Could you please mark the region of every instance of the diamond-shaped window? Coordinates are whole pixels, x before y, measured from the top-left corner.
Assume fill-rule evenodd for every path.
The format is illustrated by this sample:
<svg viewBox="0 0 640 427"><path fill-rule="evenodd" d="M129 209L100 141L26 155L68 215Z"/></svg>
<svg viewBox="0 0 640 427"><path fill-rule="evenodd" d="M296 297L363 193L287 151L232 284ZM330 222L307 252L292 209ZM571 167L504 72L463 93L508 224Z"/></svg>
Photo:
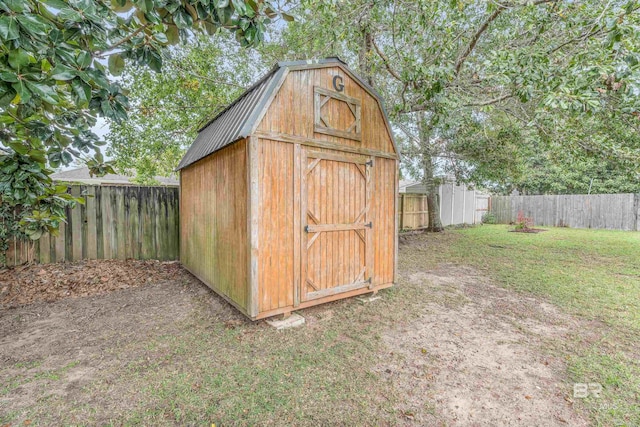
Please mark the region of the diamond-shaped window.
<svg viewBox="0 0 640 427"><path fill-rule="evenodd" d="M320 110L320 116L321 124L323 124L329 128L345 131L351 131L354 129L356 120L355 112L355 108L344 101L334 98L329 98Z"/></svg>
<svg viewBox="0 0 640 427"><path fill-rule="evenodd" d="M343 93L334 92L320 87L314 87L315 111L314 132L317 133L361 141L361 100L348 96Z"/></svg>

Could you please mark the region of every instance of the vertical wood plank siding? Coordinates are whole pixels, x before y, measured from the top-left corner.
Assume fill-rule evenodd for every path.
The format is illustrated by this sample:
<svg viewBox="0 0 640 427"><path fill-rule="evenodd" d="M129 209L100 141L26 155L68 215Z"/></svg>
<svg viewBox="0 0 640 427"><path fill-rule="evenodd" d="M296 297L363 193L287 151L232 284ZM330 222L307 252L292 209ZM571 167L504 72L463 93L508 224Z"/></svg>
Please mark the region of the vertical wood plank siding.
<svg viewBox="0 0 640 427"><path fill-rule="evenodd" d="M13 266L32 261L43 263L70 261L77 261L83 259L144 259L177 260L179 253L179 198L178 189L173 187L103 186L71 185L69 192L75 196L83 196L86 203L66 211L66 224L61 224L58 237L45 234L38 242L12 242L7 254L6 265Z"/></svg>
<svg viewBox="0 0 640 427"><path fill-rule="evenodd" d="M260 209L261 214L259 230L260 254L258 262L259 274L259 312L292 306L294 301L294 264L295 240L292 225L297 208L293 190L294 144L269 140L260 139L259 169ZM373 285L393 283L396 238L395 225L396 160L377 158L372 169L370 211L369 217L373 224L372 232ZM318 271L309 273L317 278L317 284L320 289L326 289L329 283L335 283L357 277L356 265L365 265L364 252L355 232L341 231L333 234L322 233L310 249L308 265L318 265ZM317 174L310 175L309 192L311 199L307 202L310 209L319 212L318 216L330 222L340 223L357 216L364 206L364 199L357 198L354 186L343 186L332 191L335 172L344 174L339 178L344 178L349 169L338 169L334 164L326 168L319 169ZM314 148L314 150L334 154L343 154L338 151ZM328 269L329 262L342 266L337 269ZM325 277L328 272L338 275L335 277ZM303 232L302 242L306 244L306 233ZM355 256L352 261L345 253ZM303 274L299 280L306 280ZM302 172L307 167L303 163Z"/></svg>
<svg viewBox="0 0 640 427"><path fill-rule="evenodd" d="M259 179L260 209L259 230L260 254L258 262L259 292L259 311L265 311L286 306L293 305L294 247L293 226L294 199L293 190L293 157L294 145L266 140L260 140L259 149ZM269 282L270 286L265 289L264 282Z"/></svg>
<svg viewBox="0 0 640 427"><path fill-rule="evenodd" d="M379 290L392 285L395 275L397 191L397 156L383 113L374 97L339 66L331 64L302 69L293 68L282 76L282 84L269 103L260 105L251 115L260 118L250 125L250 134L246 140L237 141L181 170L181 261L188 269L252 319L258 319L333 300ZM332 84L334 76L343 77L344 91L319 100L322 112L315 112L314 88L321 88L320 93L335 92Z"/></svg>
<svg viewBox="0 0 640 427"><path fill-rule="evenodd" d="M241 140L189 166L181 171L181 247L180 260L185 267L244 312L248 313L248 239L247 230L248 226L247 155L247 140Z"/></svg>
<svg viewBox="0 0 640 427"><path fill-rule="evenodd" d="M364 232L371 247L371 261L366 260L365 245L356 232L347 230L319 234L306 251L305 247L312 237L303 231L296 214L305 219L306 212L299 212L305 207L317 211L317 215L326 223L342 223L352 221L364 207L364 194L357 194L355 186L344 184L355 180L355 167L342 167L334 162L322 162L325 166L304 177L310 159L296 168L294 162L297 144L261 138L259 156L260 225L259 230L259 313L273 312L297 305L296 292L301 288L303 293L297 297L304 301L307 288L306 279L310 278L320 293L330 291L331 284L354 283L367 263L369 271L360 281L372 276L372 286L391 284L394 279L396 236L396 170L397 160L371 156L374 164L370 169L370 206L366 221L373 221L373 229ZM258 133L287 135L324 141L356 148L364 148L388 154L395 155L393 145L386 129L383 115L375 99L337 66L290 72L257 128ZM361 101L361 141L314 132L314 86L333 90L332 81L335 75L342 76L345 87L343 94ZM340 103L332 100L323 105L322 116L336 129L348 129L356 118ZM314 151L339 155L346 155L338 150L313 147ZM308 192L300 197L292 190L303 186L299 191ZM298 223L300 238L295 237L294 223ZM301 256L296 251L296 242L303 246Z"/></svg>
<svg viewBox="0 0 640 427"><path fill-rule="evenodd" d="M302 232L302 238L304 255L302 259L307 269L302 279L302 295L304 301L318 292L332 292L331 288L365 282L373 274L366 271L367 263L365 259L366 244L363 238L370 231L360 225L368 222L365 217L367 200L366 178L363 174L366 157L349 155L340 157L326 151L314 150L306 154L306 184L301 190L306 197L306 211L303 207L303 224L331 228L338 224L358 227L358 229L343 229L339 231L319 232ZM359 164L350 162L356 160Z"/></svg>
<svg viewBox="0 0 640 427"><path fill-rule="evenodd" d="M373 283L377 285L393 282L394 275L395 245L396 234L395 229L396 197L395 186L396 160L377 158L373 169L374 181L373 194L373 209L374 254L375 252Z"/></svg>

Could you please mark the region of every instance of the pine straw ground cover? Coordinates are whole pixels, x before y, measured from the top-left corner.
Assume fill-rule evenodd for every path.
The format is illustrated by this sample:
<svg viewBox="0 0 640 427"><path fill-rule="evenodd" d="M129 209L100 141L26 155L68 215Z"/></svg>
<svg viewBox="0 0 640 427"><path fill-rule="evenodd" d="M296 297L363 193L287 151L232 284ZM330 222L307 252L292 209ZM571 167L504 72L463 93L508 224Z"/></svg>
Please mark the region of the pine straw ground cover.
<svg viewBox="0 0 640 427"><path fill-rule="evenodd" d="M163 280L173 280L180 272L181 268L177 262L142 261L130 260L88 260L80 262L24 266L0 270L0 307L12 307L44 301L51 302L70 297L84 297L105 294L112 291L134 287Z"/></svg>
<svg viewBox="0 0 640 427"><path fill-rule="evenodd" d="M382 292L382 299L367 305L351 299L303 310L307 326L282 333L261 322L250 322L176 264L115 262L107 268L96 265L93 275L75 267L92 263L32 267L22 271L0 272L0 281L7 284L7 273L45 285L76 275L104 292L105 282L124 287L107 293L0 309L0 425L211 425L447 425L490 425L489 418L461 419L467 405L482 402L475 417L491 417L501 407L503 420L492 425L586 425L640 425L639 391L640 387L640 262L640 233L555 229L535 235L512 233L504 226L486 226L432 235L414 235L401 238L398 286ZM598 382L604 386L602 398L573 399L573 382ZM474 366L479 356L492 358L494 353L504 358L506 370ZM544 377L549 386L522 388L517 376L523 377L532 385ZM19 285L14 282L8 304L16 305ZM102 281L105 271L111 271L119 279ZM76 288L66 281L58 296Z"/></svg>

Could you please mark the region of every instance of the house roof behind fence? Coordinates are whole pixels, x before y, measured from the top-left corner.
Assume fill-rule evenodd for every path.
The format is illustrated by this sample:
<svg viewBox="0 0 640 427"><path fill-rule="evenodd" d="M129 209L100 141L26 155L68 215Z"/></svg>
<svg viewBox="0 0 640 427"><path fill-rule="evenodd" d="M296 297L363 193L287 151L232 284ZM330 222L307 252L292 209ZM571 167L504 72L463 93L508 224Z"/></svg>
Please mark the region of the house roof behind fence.
<svg viewBox="0 0 640 427"><path fill-rule="evenodd" d="M51 177L53 181L66 182L76 182L84 184L100 185L105 184L115 184L130 185L135 184L132 180L136 175L106 174L103 176L92 176L88 167L81 167L64 171L53 173ZM162 186L179 186L179 181L174 177L155 176L154 178Z"/></svg>
<svg viewBox="0 0 640 427"><path fill-rule="evenodd" d="M176 170L182 169L240 139L248 137L253 131L257 121L259 121L261 113L273 97L274 93L278 90L288 69L313 68L326 64L335 64L348 69L346 63L336 57L317 60L311 60L279 62L265 75L210 121L200 129L197 137L180 162ZM355 74L348 73L354 78L378 101L386 121L388 124L388 119L380 98L376 91ZM398 155L399 155L393 135L389 128L390 137Z"/></svg>

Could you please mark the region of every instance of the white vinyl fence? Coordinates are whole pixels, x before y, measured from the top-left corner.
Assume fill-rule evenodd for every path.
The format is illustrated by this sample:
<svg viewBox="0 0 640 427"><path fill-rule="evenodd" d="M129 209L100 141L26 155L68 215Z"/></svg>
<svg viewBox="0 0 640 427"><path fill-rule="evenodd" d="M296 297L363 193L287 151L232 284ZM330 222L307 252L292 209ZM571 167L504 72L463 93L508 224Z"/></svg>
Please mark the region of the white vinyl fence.
<svg viewBox="0 0 640 427"><path fill-rule="evenodd" d="M441 222L444 226L464 224L475 224L480 223L484 214L488 212L490 196L477 190L468 188L464 185L457 185L454 183L446 183L439 186Z"/></svg>
<svg viewBox="0 0 640 427"><path fill-rule="evenodd" d="M440 215L443 226L466 224L477 224L481 222L483 215L489 211L490 196L477 190L453 183L446 183L439 186L438 192L440 205ZM425 190L423 185L417 183L406 186L399 196L399 227L404 230L426 228L428 224L428 214Z"/></svg>

